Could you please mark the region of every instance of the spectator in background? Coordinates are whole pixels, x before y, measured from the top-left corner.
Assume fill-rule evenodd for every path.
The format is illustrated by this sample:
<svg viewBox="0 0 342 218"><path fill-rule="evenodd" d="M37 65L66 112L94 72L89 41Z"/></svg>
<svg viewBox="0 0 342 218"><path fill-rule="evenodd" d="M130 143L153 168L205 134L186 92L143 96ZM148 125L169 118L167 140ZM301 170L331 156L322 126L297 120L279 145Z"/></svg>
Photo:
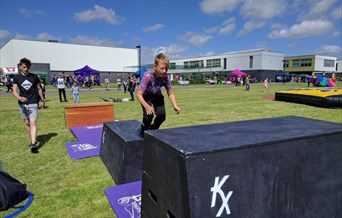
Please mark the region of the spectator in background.
<svg viewBox="0 0 342 218"><path fill-rule="evenodd" d="M307 87L309 87L311 82L311 76L308 75L306 79L307 79Z"/></svg>
<svg viewBox="0 0 342 218"><path fill-rule="evenodd" d="M121 78L119 77L117 77L117 90L121 90Z"/></svg>
<svg viewBox="0 0 342 218"><path fill-rule="evenodd" d="M250 80L249 75L247 75L245 79L246 92L247 91L249 91L250 87L250 83L249 78Z"/></svg>
<svg viewBox="0 0 342 218"><path fill-rule="evenodd" d="M7 88L7 94L9 91L13 92L12 86L13 86L12 82L14 82L11 80L14 80L7 75L5 79L5 84Z"/></svg>
<svg viewBox="0 0 342 218"><path fill-rule="evenodd" d="M128 84L128 89L130 93L131 99L131 101L134 101L134 93L135 89L134 84L133 76L129 76L128 81L129 79Z"/></svg>
<svg viewBox="0 0 342 218"><path fill-rule="evenodd" d="M44 99L45 99L43 102L42 100L39 108L45 109L46 108L45 103L46 98L45 94L46 90L46 84L44 76L42 79L41 77L40 85Z"/></svg>
<svg viewBox="0 0 342 218"><path fill-rule="evenodd" d="M76 81L74 81L72 86L71 89L71 93L73 97L73 102L75 103L79 103L79 86L78 86Z"/></svg>
<svg viewBox="0 0 342 218"><path fill-rule="evenodd" d="M267 78L263 81L264 91L265 92L267 92L268 88L268 78Z"/></svg>
<svg viewBox="0 0 342 218"><path fill-rule="evenodd" d="M65 81L62 74L60 72L59 77L57 80L57 84L59 95L60 102L64 102L62 100L62 94L64 98L65 103L66 102L67 102L65 90Z"/></svg>
<svg viewBox="0 0 342 218"><path fill-rule="evenodd" d="M105 85L106 89L107 92L109 89L110 80L109 79L107 75L104 80Z"/></svg>
<svg viewBox="0 0 342 218"><path fill-rule="evenodd" d="M125 79L123 82L124 92L125 94L127 91L127 89L128 83Z"/></svg>

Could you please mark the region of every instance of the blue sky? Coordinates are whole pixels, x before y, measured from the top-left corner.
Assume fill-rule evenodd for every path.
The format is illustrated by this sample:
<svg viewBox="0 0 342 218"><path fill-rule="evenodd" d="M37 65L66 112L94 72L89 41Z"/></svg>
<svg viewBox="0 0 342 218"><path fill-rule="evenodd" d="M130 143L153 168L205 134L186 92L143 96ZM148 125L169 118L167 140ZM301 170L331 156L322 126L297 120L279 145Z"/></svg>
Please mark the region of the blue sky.
<svg viewBox="0 0 342 218"><path fill-rule="evenodd" d="M272 51L283 52L285 56L316 54L335 56L342 60L342 0L178 0L166 1L144 0L81 0L77 1L55 0L0 0L0 38L2 46L12 38L44 41L55 39L62 43L69 43L134 48L138 45L142 45L142 64L153 62L153 56L162 51L172 59L177 59L259 48L267 48Z"/></svg>

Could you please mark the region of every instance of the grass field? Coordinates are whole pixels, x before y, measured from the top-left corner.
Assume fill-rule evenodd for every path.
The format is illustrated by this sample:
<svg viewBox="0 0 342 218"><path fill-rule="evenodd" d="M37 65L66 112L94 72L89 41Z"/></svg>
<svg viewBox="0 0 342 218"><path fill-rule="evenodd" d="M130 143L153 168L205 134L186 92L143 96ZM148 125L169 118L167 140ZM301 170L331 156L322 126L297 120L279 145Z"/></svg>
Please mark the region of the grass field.
<svg viewBox="0 0 342 218"><path fill-rule="evenodd" d="M73 160L69 157L64 143L76 140L65 125L64 112L64 103L59 102L56 88L49 87L46 98L47 109L39 111L38 126L38 139L40 147L40 154L31 154L28 148L29 139L20 116L16 99L11 95L4 94L4 90L0 91L0 159L2 160L3 170L27 185L29 190L36 196L30 207L18 217L115 217L103 189L115 185L100 158L96 157L77 160ZM307 105L275 101L262 96L274 96L276 91L292 88L306 88L306 84L271 84L267 93L263 93L263 87L259 84L252 84L249 92L245 91L244 87L221 85L204 85L183 87L179 86L173 86L178 104L183 111L178 116L174 113L168 100L166 98L167 117L161 128L169 128L214 123L284 116L299 116L329 121L342 124L342 110L321 108ZM141 120L142 116L141 107L137 101L114 103L115 120ZM118 92L112 87L112 91L94 90L81 90L80 103L99 102L101 96L121 98L129 98L129 93ZM0 212L0 217L14 211L14 208L4 212ZM70 90L67 90L69 103L71 101ZM341 83L337 86L341 88ZM132 134L136 134L134 129Z"/></svg>

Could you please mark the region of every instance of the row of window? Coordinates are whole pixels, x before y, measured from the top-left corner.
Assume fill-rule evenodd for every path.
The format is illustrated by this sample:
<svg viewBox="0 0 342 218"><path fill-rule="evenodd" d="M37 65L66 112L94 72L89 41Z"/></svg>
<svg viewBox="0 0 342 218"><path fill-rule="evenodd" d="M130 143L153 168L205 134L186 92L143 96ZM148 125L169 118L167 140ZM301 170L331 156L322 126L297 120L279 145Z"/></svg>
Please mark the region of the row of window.
<svg viewBox="0 0 342 218"><path fill-rule="evenodd" d="M296 68L297 67L311 67L312 65L312 59L296 59L292 60L292 67ZM335 62L334 60L324 59L324 64L323 62L324 67L333 67L335 66ZM289 60L284 60L284 68L288 68L289 66Z"/></svg>
<svg viewBox="0 0 342 218"><path fill-rule="evenodd" d="M197 61L190 61L184 62L184 67L185 69L198 68L203 68L204 66L203 60L199 60ZM210 59L206 60L206 67L210 67L212 68L217 67L221 67L221 59ZM253 69L253 56L250 56L249 59L249 68Z"/></svg>
<svg viewBox="0 0 342 218"><path fill-rule="evenodd" d="M294 59L296 60L292 60L292 67L311 67L312 65L312 59Z"/></svg>

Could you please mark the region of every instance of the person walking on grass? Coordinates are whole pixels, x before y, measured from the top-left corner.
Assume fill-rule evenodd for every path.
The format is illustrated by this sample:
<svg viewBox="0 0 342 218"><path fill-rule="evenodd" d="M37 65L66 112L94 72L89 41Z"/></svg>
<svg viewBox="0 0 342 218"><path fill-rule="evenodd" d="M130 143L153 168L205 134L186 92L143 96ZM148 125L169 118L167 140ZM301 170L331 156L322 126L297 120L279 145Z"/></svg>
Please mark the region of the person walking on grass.
<svg viewBox="0 0 342 218"><path fill-rule="evenodd" d="M166 117L164 97L161 92L161 88L165 87L167 93L170 101L175 112L179 114L181 111L176 102L176 98L171 88L171 82L169 77L167 73L170 65L169 60L164 54L160 53L155 58L154 69L145 73L139 85L137 94L137 98L140 103L142 107L143 113L143 119L139 135L143 137L144 131L151 129L159 129L160 125L165 121Z"/></svg>
<svg viewBox="0 0 342 218"><path fill-rule="evenodd" d="M249 91L250 90L250 86L249 75L247 75L245 79L246 91Z"/></svg>
<svg viewBox="0 0 342 218"><path fill-rule="evenodd" d="M104 80L105 85L106 89L107 92L109 89L110 80L109 79L107 75Z"/></svg>
<svg viewBox="0 0 342 218"><path fill-rule="evenodd" d="M45 78L41 78L40 82L40 86L43 94L43 98L46 99L45 92L46 94L46 85ZM41 103L39 107L39 108L44 109L46 108L45 101L41 101Z"/></svg>
<svg viewBox="0 0 342 218"><path fill-rule="evenodd" d="M37 123L38 110L38 106L39 100L43 102L45 101L41 88L40 83L38 76L29 72L31 65L31 61L26 58L22 58L19 63L20 73L13 77L13 94L18 100L19 109L27 131L29 135L31 141L29 147L32 153L39 153L37 145L36 147L37 128L36 121Z"/></svg>
<svg viewBox="0 0 342 218"><path fill-rule="evenodd" d="M78 86L76 81L74 81L72 86L71 89L71 93L73 97L73 102L75 103L79 103L79 86Z"/></svg>
<svg viewBox="0 0 342 218"><path fill-rule="evenodd" d="M265 92L267 92L268 88L268 78L267 78L263 81L264 91Z"/></svg>
<svg viewBox="0 0 342 218"><path fill-rule="evenodd" d="M129 80L128 85L128 89L131 97L131 101L134 101L134 97L135 85L133 78L133 76L129 76L128 79Z"/></svg>

